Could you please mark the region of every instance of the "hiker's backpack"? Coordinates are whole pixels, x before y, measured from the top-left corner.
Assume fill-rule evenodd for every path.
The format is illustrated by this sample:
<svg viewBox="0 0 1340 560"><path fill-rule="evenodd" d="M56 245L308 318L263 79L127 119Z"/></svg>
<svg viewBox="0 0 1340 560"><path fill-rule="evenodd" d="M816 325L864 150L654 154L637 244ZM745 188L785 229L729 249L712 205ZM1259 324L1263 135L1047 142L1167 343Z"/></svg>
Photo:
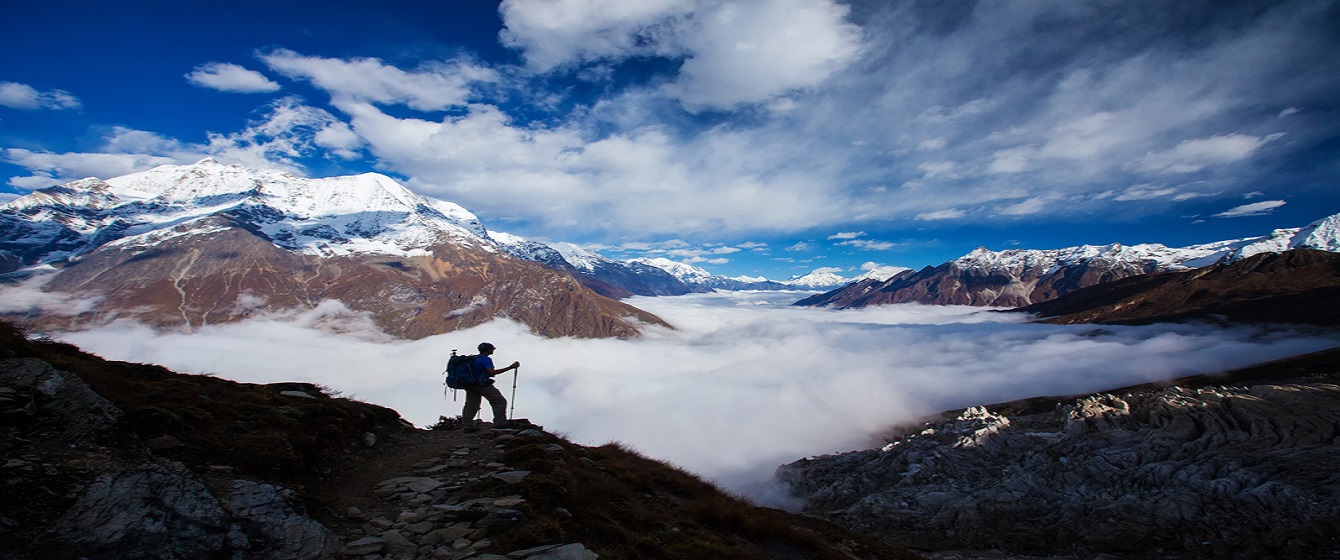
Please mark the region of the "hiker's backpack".
<svg viewBox="0 0 1340 560"><path fill-rule="evenodd" d="M474 365L478 354L458 356L454 349L447 363L445 384L452 389L467 389L483 386L486 376L483 372L478 372Z"/></svg>

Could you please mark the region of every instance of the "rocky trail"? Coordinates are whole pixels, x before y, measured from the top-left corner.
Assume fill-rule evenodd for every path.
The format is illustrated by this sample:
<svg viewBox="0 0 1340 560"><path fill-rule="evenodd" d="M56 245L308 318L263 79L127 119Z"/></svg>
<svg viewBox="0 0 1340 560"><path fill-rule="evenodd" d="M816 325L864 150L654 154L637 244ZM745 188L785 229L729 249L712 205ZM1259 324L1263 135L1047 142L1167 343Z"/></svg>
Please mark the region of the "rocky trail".
<svg viewBox="0 0 1340 560"><path fill-rule="evenodd" d="M527 502L522 496L505 492L528 476L530 472L511 469L501 461L507 442L545 439L544 432L524 421L524 429L498 429L470 433L457 429L414 430L396 433L370 450L349 457L341 466L343 474L306 488L309 494L324 505L324 512L315 512L313 516L342 537L345 543L342 553L346 558L431 558L437 560L475 558L486 560L502 558L547 560L592 559L599 557L580 543L554 543L507 551L499 549L490 538L491 530L504 529L522 523L526 515L515 508ZM488 479L500 481L504 484L489 486L494 491L473 489Z"/></svg>

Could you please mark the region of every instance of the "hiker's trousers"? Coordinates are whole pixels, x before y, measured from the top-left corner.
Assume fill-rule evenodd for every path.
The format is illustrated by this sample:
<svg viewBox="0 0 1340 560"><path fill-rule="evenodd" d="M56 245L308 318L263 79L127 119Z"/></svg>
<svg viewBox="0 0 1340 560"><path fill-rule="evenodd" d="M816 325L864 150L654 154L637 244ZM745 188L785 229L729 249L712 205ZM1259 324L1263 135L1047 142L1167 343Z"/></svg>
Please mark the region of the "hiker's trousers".
<svg viewBox="0 0 1340 560"><path fill-rule="evenodd" d="M462 417L462 422L472 422L481 409L481 398L487 399L493 412L493 423L500 424L507 420L507 400L494 384L478 388L465 389L466 397Z"/></svg>

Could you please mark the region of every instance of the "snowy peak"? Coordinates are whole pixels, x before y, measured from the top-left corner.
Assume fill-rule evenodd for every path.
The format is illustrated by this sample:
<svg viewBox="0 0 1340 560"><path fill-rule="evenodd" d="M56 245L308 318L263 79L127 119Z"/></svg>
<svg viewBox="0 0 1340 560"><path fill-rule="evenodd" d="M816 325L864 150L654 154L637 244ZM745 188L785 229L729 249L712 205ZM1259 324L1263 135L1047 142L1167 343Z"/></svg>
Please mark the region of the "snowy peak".
<svg viewBox="0 0 1340 560"><path fill-rule="evenodd" d="M1050 250L1014 249L996 252L980 247L961 257L936 267L908 274L899 274L884 281L864 282L803 300L798 305L849 307L895 303L911 303L1013 307L1051 300L1079 289L1127 277L1156 272L1173 272L1201 268L1219 263L1230 264L1261 253L1277 253L1304 247L1340 253L1340 213L1298 229L1279 229L1268 235L1175 248L1156 243L1133 245L1086 245Z"/></svg>
<svg viewBox="0 0 1340 560"><path fill-rule="evenodd" d="M169 228L177 235L188 234L185 224L213 222L202 218L222 215L262 233L278 247L305 254L328 256L357 254L428 255L437 244L448 242L493 250L488 234L476 216L456 204L417 195L387 176L374 173L317 179L302 178L286 173L252 170L208 158L191 165L169 165L106 180L86 179L32 193L0 207L0 219L11 224L6 229L17 234L9 243L32 248L21 256L27 264L62 261L114 240L124 247L152 246L163 237L154 233Z"/></svg>
<svg viewBox="0 0 1340 560"><path fill-rule="evenodd" d="M627 261L633 263L639 263L655 267L665 271L682 281L691 284L700 284L711 280L714 275L702 268L664 258L657 258L638 258Z"/></svg>
<svg viewBox="0 0 1340 560"><path fill-rule="evenodd" d="M802 289L808 289L829 290L850 283L851 279L836 274L837 269L825 268L821 268L804 275L793 277L780 283Z"/></svg>

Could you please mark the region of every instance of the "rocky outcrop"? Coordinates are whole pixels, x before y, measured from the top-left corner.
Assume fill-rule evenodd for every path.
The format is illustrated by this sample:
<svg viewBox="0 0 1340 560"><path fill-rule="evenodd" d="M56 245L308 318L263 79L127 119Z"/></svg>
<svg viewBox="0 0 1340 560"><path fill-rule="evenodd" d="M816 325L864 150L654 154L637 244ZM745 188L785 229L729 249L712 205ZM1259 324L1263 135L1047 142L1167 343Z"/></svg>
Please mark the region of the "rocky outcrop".
<svg viewBox="0 0 1340 560"><path fill-rule="evenodd" d="M13 558L80 558L101 559L230 557L252 559L311 559L329 557L339 545L336 536L305 513L290 490L270 484L219 476L210 483L178 463L163 460L116 424L124 413L87 386L78 376L57 370L45 361L28 358L0 360L0 413L10 421L0 436L5 462L0 472L4 479L0 539Z"/></svg>
<svg viewBox="0 0 1340 560"><path fill-rule="evenodd" d="M1295 558L1328 556L1340 547L1340 473L1333 466L1340 457L1340 386L1326 383L1190 388L1177 387L1120 394L1101 394L1069 402L1050 411L1009 415L978 407L896 438L882 448L807 459L780 467L778 477L804 499L804 511L909 547L932 550L987 549L1034 554L1115 554L1131 557Z"/></svg>
<svg viewBox="0 0 1340 560"><path fill-rule="evenodd" d="M509 468L491 454L463 445L442 456L426 459L413 465L413 472L377 483L370 491L378 500L366 510L352 505L342 514L345 519L361 524L349 531L342 552L344 558L418 558L440 560L458 560L468 558L480 560L594 560L600 556L580 543L558 543L528 547L512 551L500 550L490 537L504 530L514 528L531 521L521 507L528 501L520 495L507 493L511 486L525 480L530 473ZM462 498L463 491L470 485L481 485L487 481L502 481L491 486L501 494L494 496ZM532 428L525 430L500 430L491 435L506 433L509 439L545 439L543 432Z"/></svg>

